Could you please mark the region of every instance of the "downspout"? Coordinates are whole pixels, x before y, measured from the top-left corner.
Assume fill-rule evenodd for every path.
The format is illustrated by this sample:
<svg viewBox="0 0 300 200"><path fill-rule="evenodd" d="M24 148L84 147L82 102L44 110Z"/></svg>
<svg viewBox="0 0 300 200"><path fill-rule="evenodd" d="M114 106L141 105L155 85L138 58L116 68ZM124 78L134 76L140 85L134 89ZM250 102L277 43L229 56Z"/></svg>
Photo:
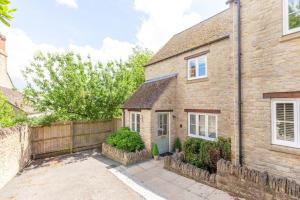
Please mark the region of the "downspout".
<svg viewBox="0 0 300 200"><path fill-rule="evenodd" d="M243 136L242 132L243 130L242 111L242 73L241 48L241 5L240 0L236 0L237 8L237 48L238 74L238 122L239 142L239 163L242 167L243 163L243 149L242 151L243 145Z"/></svg>

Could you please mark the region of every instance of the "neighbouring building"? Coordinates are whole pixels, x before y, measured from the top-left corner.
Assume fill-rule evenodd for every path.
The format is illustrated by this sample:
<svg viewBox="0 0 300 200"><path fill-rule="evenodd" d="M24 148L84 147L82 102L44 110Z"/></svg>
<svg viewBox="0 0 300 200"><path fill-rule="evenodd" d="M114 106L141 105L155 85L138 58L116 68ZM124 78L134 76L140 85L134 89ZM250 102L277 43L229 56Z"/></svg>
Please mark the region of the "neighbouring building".
<svg viewBox="0 0 300 200"><path fill-rule="evenodd" d="M32 108L32 107L25 104L24 102L24 98L22 93L15 89L11 79L8 73L7 67L7 63L6 42L6 37L0 34L0 92L2 92L6 97L8 101L13 107L16 111L19 111L24 112L30 116L34 116L39 114Z"/></svg>
<svg viewBox="0 0 300 200"><path fill-rule="evenodd" d="M202 138L208 140L214 140L221 136L232 138L232 158L235 163L240 163L255 169L265 170L271 173L294 179L300 182L300 55L300 0L268 0L264 1L252 0L228 0L229 8L218 14L196 25L173 36L153 57L145 68L146 82L127 101L123 106L123 124L140 133L146 144L146 148L150 150L153 144L157 143L161 153L173 151L174 138L178 137L183 141L190 137Z"/></svg>

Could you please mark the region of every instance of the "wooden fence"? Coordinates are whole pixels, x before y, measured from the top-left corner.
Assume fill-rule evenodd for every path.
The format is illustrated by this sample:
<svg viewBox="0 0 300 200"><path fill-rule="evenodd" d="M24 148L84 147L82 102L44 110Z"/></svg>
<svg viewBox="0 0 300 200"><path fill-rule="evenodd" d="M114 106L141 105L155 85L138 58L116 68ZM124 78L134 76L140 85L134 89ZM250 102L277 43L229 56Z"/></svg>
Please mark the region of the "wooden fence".
<svg viewBox="0 0 300 200"><path fill-rule="evenodd" d="M39 158L43 158L56 155L75 152L95 148L99 148L109 134L115 131L121 127L121 119L115 119L110 121L95 121L91 122L81 121L72 122L54 123L49 126L43 126L31 127L31 143L32 153L33 159Z"/></svg>

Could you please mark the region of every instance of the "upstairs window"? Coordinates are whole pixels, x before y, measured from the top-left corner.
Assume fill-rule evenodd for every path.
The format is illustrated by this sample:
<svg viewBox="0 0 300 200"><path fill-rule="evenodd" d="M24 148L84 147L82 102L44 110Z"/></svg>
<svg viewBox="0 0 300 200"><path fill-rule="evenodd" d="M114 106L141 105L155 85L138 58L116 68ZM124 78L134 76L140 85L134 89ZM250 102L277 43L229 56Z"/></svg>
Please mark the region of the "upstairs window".
<svg viewBox="0 0 300 200"><path fill-rule="evenodd" d="M300 0L283 0L284 4L283 6L284 10L284 14L283 18L284 20L283 24L284 28L284 34L288 34L300 31Z"/></svg>
<svg viewBox="0 0 300 200"><path fill-rule="evenodd" d="M207 77L207 57L205 54L204 56L196 57L198 58L193 58L188 60L188 80L190 80L202 78Z"/></svg>
<svg viewBox="0 0 300 200"><path fill-rule="evenodd" d="M291 147L295 147L299 148L300 147L299 134L299 119L300 101L292 101L289 100L285 101L273 101L272 108L272 126L273 130L272 141L273 144L282 145Z"/></svg>
<svg viewBox="0 0 300 200"><path fill-rule="evenodd" d="M209 140L215 140L217 137L217 115L212 114L194 113L188 113L188 135L191 137L195 137L204 139Z"/></svg>
<svg viewBox="0 0 300 200"><path fill-rule="evenodd" d="M131 131L134 131L139 133L140 131L140 119L141 119L140 115L141 117L140 113L132 112L130 115L130 127Z"/></svg>

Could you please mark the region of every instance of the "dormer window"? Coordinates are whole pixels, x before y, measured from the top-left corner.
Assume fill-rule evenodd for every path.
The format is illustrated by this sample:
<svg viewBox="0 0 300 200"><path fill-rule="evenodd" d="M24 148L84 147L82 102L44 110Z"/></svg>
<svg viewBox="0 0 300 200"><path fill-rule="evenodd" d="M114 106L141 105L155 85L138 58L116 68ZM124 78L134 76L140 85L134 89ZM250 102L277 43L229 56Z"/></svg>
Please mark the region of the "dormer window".
<svg viewBox="0 0 300 200"><path fill-rule="evenodd" d="M283 20L284 20L283 24L284 30L284 34L288 34L300 31L300 0L283 0L283 7L284 9L283 14L284 12Z"/></svg>
<svg viewBox="0 0 300 200"><path fill-rule="evenodd" d="M207 57L206 55L202 55L202 56L194 58L189 59L188 62L188 80L191 80L203 78L207 77Z"/></svg>

